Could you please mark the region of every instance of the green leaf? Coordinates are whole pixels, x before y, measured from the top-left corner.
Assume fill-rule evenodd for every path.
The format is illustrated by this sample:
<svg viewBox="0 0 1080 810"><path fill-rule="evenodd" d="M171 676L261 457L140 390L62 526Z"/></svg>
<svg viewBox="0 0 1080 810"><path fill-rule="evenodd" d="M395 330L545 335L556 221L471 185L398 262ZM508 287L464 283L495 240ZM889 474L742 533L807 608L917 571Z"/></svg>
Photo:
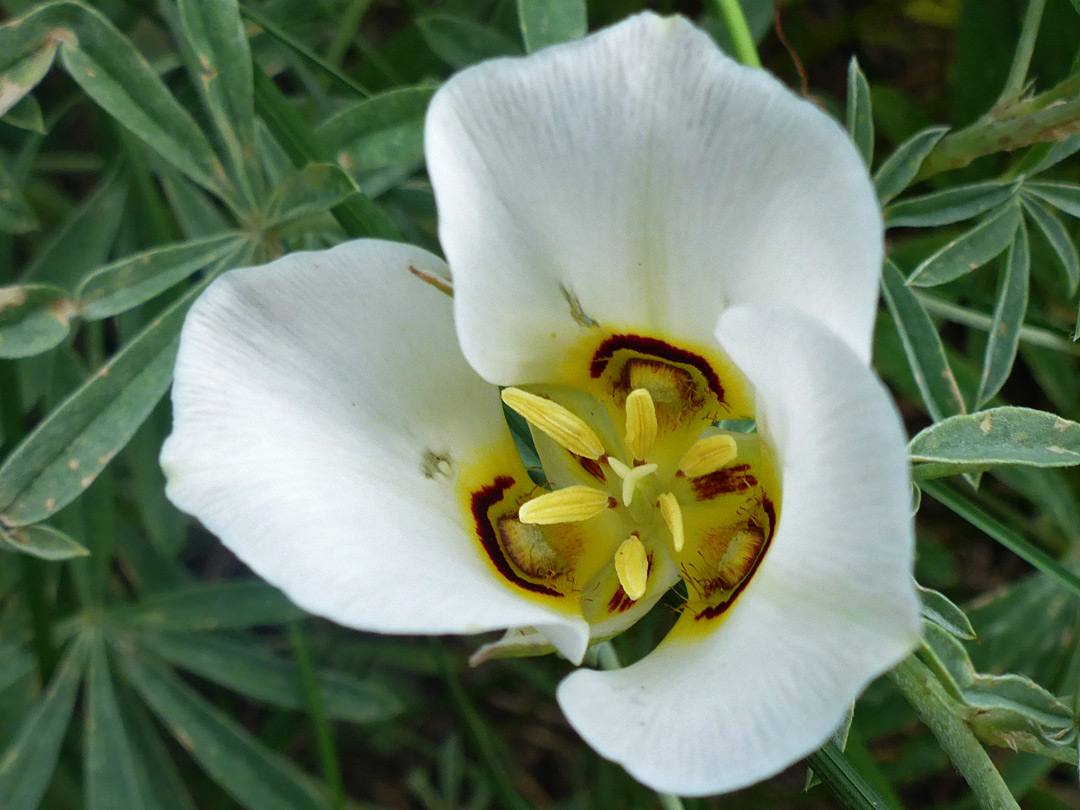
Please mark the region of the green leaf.
<svg viewBox="0 0 1080 810"><path fill-rule="evenodd" d="M1017 184L992 181L953 187L945 190L908 198L890 204L885 210L885 223L887 228L904 227L931 227L949 224L973 218L1012 199L1016 193Z"/></svg>
<svg viewBox="0 0 1080 810"><path fill-rule="evenodd" d="M58 760L61 746L73 712L76 695L86 658L84 645L76 643L57 668L45 692L33 706L21 725L15 738L0 760L0 806L6 810L35 810L50 781Z"/></svg>
<svg viewBox="0 0 1080 810"><path fill-rule="evenodd" d="M870 90L866 79L859 66L856 58L852 57L848 67L847 85L846 123L848 132L862 156L867 166L871 165L873 160L874 134Z"/></svg>
<svg viewBox="0 0 1080 810"><path fill-rule="evenodd" d="M908 284L922 287L938 285L958 278L987 263L1001 253L1012 242L1021 219L1018 205L1009 203L982 220L975 227L947 243L918 266L908 280Z"/></svg>
<svg viewBox="0 0 1080 810"><path fill-rule="evenodd" d="M54 284L65 289L73 288L78 278L85 272L104 263L115 240L122 219L129 188L128 176L114 170L103 179L97 188L59 228L24 273L24 280Z"/></svg>
<svg viewBox="0 0 1080 810"><path fill-rule="evenodd" d="M14 642L0 645L0 693L2 693L35 671L35 661L33 657L27 650L24 644L20 642Z"/></svg>
<svg viewBox="0 0 1080 810"><path fill-rule="evenodd" d="M4 165L0 162L0 232L15 234L23 233L37 228L38 224L33 212L24 197L15 179Z"/></svg>
<svg viewBox="0 0 1080 810"><path fill-rule="evenodd" d="M255 153L255 126L251 53L243 23L235 0L179 0L178 6L187 44L194 51L198 74L196 84L225 147L237 176L253 180L258 171Z"/></svg>
<svg viewBox="0 0 1080 810"><path fill-rule="evenodd" d="M211 199L203 190L170 167L164 165L158 177L168 202L168 206L175 217L185 238L189 240L193 240L215 235L232 228L232 223L220 212Z"/></svg>
<svg viewBox="0 0 1080 810"><path fill-rule="evenodd" d="M153 806L146 767L128 736L108 664L105 647L99 634L91 642L90 659L86 690L84 760L86 799L86 810L149 810Z"/></svg>
<svg viewBox="0 0 1080 810"><path fill-rule="evenodd" d="M18 102L5 114L0 118L4 123L41 135L47 134L43 115L40 105L32 95L27 95Z"/></svg>
<svg viewBox="0 0 1080 810"><path fill-rule="evenodd" d="M1025 226L1022 221L1017 229L1006 260L1001 272L992 323L988 338L975 406L981 408L998 393L1010 375L1016 357L1021 328L1024 324L1029 297L1030 253Z"/></svg>
<svg viewBox="0 0 1080 810"><path fill-rule="evenodd" d="M29 49L20 54L16 51L6 52L0 50L0 61L10 54L16 54L15 60L0 68L0 116L4 116L26 97L48 72L52 65L58 45L58 40L53 37L42 42L38 47ZM4 42L3 34L0 30L0 43Z"/></svg>
<svg viewBox="0 0 1080 810"><path fill-rule="evenodd" d="M95 320L112 316L141 304L162 293L199 270L210 269L214 273L229 266L231 262L248 244L248 236L240 232L228 232L199 239L155 248L126 258L95 270L85 277L76 289L75 296L86 320Z"/></svg>
<svg viewBox="0 0 1080 810"><path fill-rule="evenodd" d="M26 53L58 41L60 63L91 98L160 155L202 186L224 197L228 197L229 186L224 169L205 136L189 113L179 104L137 49L98 11L81 3L66 0L39 7L0 28L0 53Z"/></svg>
<svg viewBox="0 0 1080 810"><path fill-rule="evenodd" d="M360 102L345 108L321 124L316 130L316 134L329 155L333 155L336 163L353 175L385 166L415 161L423 157L423 123L428 104L436 89L432 85L400 88Z"/></svg>
<svg viewBox="0 0 1080 810"><path fill-rule="evenodd" d="M966 614L950 600L938 591L926 588L916 584L919 593L921 605L921 614L923 619L934 624L951 635L959 639L972 640L978 638Z"/></svg>
<svg viewBox="0 0 1080 810"><path fill-rule="evenodd" d="M1070 295L1075 294L1080 283L1080 257L1078 257L1077 249L1068 231L1060 220L1047 205L1032 197L1024 195L1020 198L1024 209L1049 243L1065 272Z"/></svg>
<svg viewBox="0 0 1080 810"><path fill-rule="evenodd" d="M950 417L921 431L909 443L909 454L915 466L914 474L922 479L986 470L1001 466L1018 465L1038 467L1062 467L1080 464L1080 425L1051 413L1020 407L1004 406L966 415Z"/></svg>
<svg viewBox="0 0 1080 810"><path fill-rule="evenodd" d="M295 218L324 215L332 208L343 203L359 191L352 179L339 166L313 163L306 166L301 170L292 172L274 188L267 203L265 218L268 227L274 227Z"/></svg>
<svg viewBox="0 0 1080 810"><path fill-rule="evenodd" d="M424 39L434 53L454 68L459 69L483 60L501 56L522 54L520 46L498 31L474 21L444 13L433 13L416 17L415 23Z"/></svg>
<svg viewBox="0 0 1080 810"><path fill-rule="evenodd" d="M1029 177L1043 172L1071 156L1080 150L1080 133L1055 143L1038 144L1033 149L1042 151L1036 164L1026 171ZM1074 0L1074 4L1078 1Z"/></svg>
<svg viewBox="0 0 1080 810"><path fill-rule="evenodd" d="M892 810L891 806L881 797L831 740L816 752L807 757L807 762L825 786L847 810Z"/></svg>
<svg viewBox="0 0 1080 810"><path fill-rule="evenodd" d="M188 587L146 598L138 604L115 609L110 615L111 621L122 625L158 631L189 632L279 624L303 616L303 612L279 591L259 581L241 581Z"/></svg>
<svg viewBox="0 0 1080 810"><path fill-rule="evenodd" d="M901 271L891 260L887 260L883 269L882 286L884 297L902 343L911 371L928 412L935 422L952 415L966 412L964 401L955 377L950 367L936 328L912 290L905 283Z"/></svg>
<svg viewBox="0 0 1080 810"><path fill-rule="evenodd" d="M329 810L329 806L307 775L252 736L225 713L208 702L164 667L133 656L124 659L128 677L177 740L211 777L237 802L250 810Z"/></svg>
<svg viewBox="0 0 1080 810"><path fill-rule="evenodd" d="M136 695L128 690L117 692L120 702L120 707L131 742L143 763L149 780L150 792L156 802L155 810L196 810L195 804L191 798L174 762L173 757L158 732L148 712Z"/></svg>
<svg viewBox="0 0 1080 810"><path fill-rule="evenodd" d="M91 553L83 546L63 532L47 525L38 524L34 525L12 528L6 531L0 526L0 537L7 546L20 552L45 560L56 561L87 556Z"/></svg>
<svg viewBox="0 0 1080 810"><path fill-rule="evenodd" d="M527 52L532 53L546 46L583 38L587 31L586 6L584 0L517 0L517 12L523 40Z"/></svg>
<svg viewBox="0 0 1080 810"><path fill-rule="evenodd" d="M1061 182L1038 181L1026 183L1024 188L1037 196L1053 207L1058 209L1073 217L1080 217L1080 184Z"/></svg>
<svg viewBox="0 0 1080 810"><path fill-rule="evenodd" d="M168 389L172 376L180 329L187 309L205 286L200 284L186 293L150 323L41 422L10 454L0 469L0 510L7 525L25 525L42 521L79 496L124 445Z"/></svg>
<svg viewBox="0 0 1080 810"><path fill-rule="evenodd" d="M884 204L906 189L915 178L925 158L948 131L948 126L935 126L921 130L901 144L880 166L874 176L875 187L880 202Z"/></svg>
<svg viewBox="0 0 1080 810"><path fill-rule="evenodd" d="M255 71L255 97L259 112L273 136L287 153L296 167L301 168L311 162L327 162L326 151L303 117L292 107L261 68ZM330 210L350 237L372 237L392 240L401 238L400 231L384 211L369 198L362 194L356 194L344 203Z"/></svg>
<svg viewBox="0 0 1080 810"><path fill-rule="evenodd" d="M33 284L0 287L0 359L8 359L28 357L46 352L61 343L69 335L71 318L79 313L78 306L67 298L64 290L52 286Z"/></svg>
<svg viewBox="0 0 1080 810"><path fill-rule="evenodd" d="M269 652L261 645L247 639L231 635L207 633L173 635L143 633L139 637L139 643L179 667L261 702L296 711L305 711L307 707L299 668L294 662ZM385 720L402 713L401 700L377 682L359 680L343 673L321 672L318 679L328 716L358 724Z"/></svg>
<svg viewBox="0 0 1080 810"><path fill-rule="evenodd" d="M920 480L919 485L925 492L995 540L1067 589L1075 597L1080 597L1080 577L1028 541L1025 537L1009 528L987 513L969 498L942 482L929 480Z"/></svg>

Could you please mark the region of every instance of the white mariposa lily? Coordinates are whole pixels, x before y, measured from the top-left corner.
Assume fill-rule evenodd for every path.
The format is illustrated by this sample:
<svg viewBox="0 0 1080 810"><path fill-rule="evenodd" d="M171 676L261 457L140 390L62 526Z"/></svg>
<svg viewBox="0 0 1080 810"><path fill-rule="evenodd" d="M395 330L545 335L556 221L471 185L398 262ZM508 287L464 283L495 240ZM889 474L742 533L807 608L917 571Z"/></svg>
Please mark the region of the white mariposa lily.
<svg viewBox="0 0 1080 810"><path fill-rule="evenodd" d="M918 635L905 437L891 400L868 366L882 252L882 222L864 165L839 126L765 73L736 65L686 21L643 14L588 38L523 58L494 60L459 73L438 92L427 115L426 148L448 265L419 248L367 239L223 275L195 304L184 327L173 392L175 426L162 454L169 496L300 606L351 627L385 633L470 633L511 628L498 653L549 644L577 664L591 643L625 630L679 582L686 604L669 636L647 658L616 672L577 670L557 690L565 715L589 744L655 790L698 795L733 790L777 772L823 743L867 683L910 650ZM529 421L548 486L532 483L504 419L503 403ZM453 269L454 303L417 277L448 277ZM718 422L754 419L757 433L722 431Z"/></svg>

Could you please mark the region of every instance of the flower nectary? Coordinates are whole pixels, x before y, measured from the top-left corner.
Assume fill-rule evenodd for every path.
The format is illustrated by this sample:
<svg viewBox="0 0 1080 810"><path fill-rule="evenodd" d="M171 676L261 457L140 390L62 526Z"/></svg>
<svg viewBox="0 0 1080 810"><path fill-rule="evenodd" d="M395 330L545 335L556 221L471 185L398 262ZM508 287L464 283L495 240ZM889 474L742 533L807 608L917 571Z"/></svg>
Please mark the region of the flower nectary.
<svg viewBox="0 0 1080 810"><path fill-rule="evenodd" d="M748 383L719 349L684 348L660 339L630 334L594 335L569 361L564 374L552 382L511 387L502 390L503 403L527 421L542 465L544 483L538 485L506 475L493 475L463 494L485 554L506 581L525 592L567 600L567 610L579 610L594 628L620 631L641 616L680 579L685 585L686 608L700 621L719 618L748 583L765 554L776 527L779 486L768 446L759 434L721 429L719 421L754 419Z"/></svg>

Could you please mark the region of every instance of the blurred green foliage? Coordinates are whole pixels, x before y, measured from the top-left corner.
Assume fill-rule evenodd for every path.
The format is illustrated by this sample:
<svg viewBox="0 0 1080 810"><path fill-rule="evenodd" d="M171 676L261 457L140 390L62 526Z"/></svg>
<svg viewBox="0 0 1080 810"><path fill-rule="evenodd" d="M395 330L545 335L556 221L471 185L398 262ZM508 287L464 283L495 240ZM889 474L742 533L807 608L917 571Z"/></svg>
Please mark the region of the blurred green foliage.
<svg viewBox="0 0 1080 810"><path fill-rule="evenodd" d="M552 692L568 665L555 659L511 660L465 669L472 641L366 637L305 616L269 586L252 580L227 552L166 501L156 455L169 424L167 393L182 316L205 285L224 270L369 234L437 249L434 199L423 169L422 116L433 91L452 71L493 56L528 52L581 35L643 8L636 0L403 0L103 0L93 3L0 2L0 165L0 751L0 808L315 810L329 808L645 808L658 800L581 744L559 715ZM937 590L924 593L927 641L919 657L948 697L950 712L991 746L1007 784L1031 808L1079 807L1075 765L1080 665L1080 507L1072 421L1080 417L1080 347L1070 339L1076 328L1080 191L1080 15L1075 0L790 0L740 0L766 66L844 121L873 172L890 239L875 360L917 438L912 448L927 495L919 514L919 580ZM844 753L831 743L811 761L826 786L805 791L798 769L721 800L686 801L687 808L875 807L970 808L976 803L891 681L882 678L858 703ZM691 16L729 50L732 41L713 8L668 0L649 7ZM668 621L658 611L616 644L627 661L653 646ZM984 441L986 412L1010 429Z"/></svg>

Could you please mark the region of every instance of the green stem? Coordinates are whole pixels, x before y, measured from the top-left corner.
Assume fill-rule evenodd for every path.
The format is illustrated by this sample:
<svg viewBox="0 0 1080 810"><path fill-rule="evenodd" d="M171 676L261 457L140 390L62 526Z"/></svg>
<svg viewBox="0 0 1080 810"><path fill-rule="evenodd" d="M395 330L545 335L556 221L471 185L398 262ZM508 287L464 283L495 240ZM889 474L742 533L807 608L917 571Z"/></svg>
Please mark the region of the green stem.
<svg viewBox="0 0 1080 810"><path fill-rule="evenodd" d="M503 766L501 759L482 719L473 706L455 674L453 659L447 651L440 647L435 647L436 656L441 674L447 686L453 706L464 726L464 731L489 778L492 790L499 805L505 810L533 810L518 792Z"/></svg>
<svg viewBox="0 0 1080 810"><path fill-rule="evenodd" d="M982 810L1019 810L1019 806L987 754L970 729L950 708L950 698L944 688L929 669L911 655L890 672L891 678L937 739L942 748L971 788Z"/></svg>
<svg viewBox="0 0 1080 810"><path fill-rule="evenodd" d="M955 323L988 332L993 328L993 320L991 316L923 293L916 292L916 296L930 314L938 316ZM1020 341L1029 345L1053 350L1074 356L1080 356L1080 344L1046 329L1024 325L1019 328Z"/></svg>
<svg viewBox="0 0 1080 810"><path fill-rule="evenodd" d="M330 794L330 805L335 810L342 810L345 806L345 795L339 757L333 738L332 730L325 707L324 699L306 634L299 619L287 625L288 638L298 667L308 709L314 728L322 773Z"/></svg>
<svg viewBox="0 0 1080 810"><path fill-rule="evenodd" d="M967 166L979 157L1000 152L1017 150L1036 143L1059 141L1080 132L1080 76L1073 75L1064 80L1055 87L1032 98L1011 104L1004 108L996 108L977 122L942 139L923 163L915 182L943 172Z"/></svg>
<svg viewBox="0 0 1080 810"><path fill-rule="evenodd" d="M372 4L372 0L352 0L345 10L337 24L335 35L327 50L327 62L336 69L341 69L348 49L359 28L364 17Z"/></svg>
<svg viewBox="0 0 1080 810"><path fill-rule="evenodd" d="M1030 0L1024 18L1017 47L1011 67L1002 92L995 107L1003 107L1018 99L1022 94L1044 9L1046 0Z"/></svg>
<svg viewBox="0 0 1080 810"><path fill-rule="evenodd" d="M716 0L719 12L724 21L733 42L736 57L742 64L759 69L761 64L754 41L741 6L738 0Z"/></svg>
<svg viewBox="0 0 1080 810"><path fill-rule="evenodd" d="M682 800L678 797L670 794L665 794L659 793L657 794L661 807L665 810L685 810Z"/></svg>
<svg viewBox="0 0 1080 810"><path fill-rule="evenodd" d="M892 810L892 808L866 780L858 770L847 758L836 744L829 740L820 749L807 756L806 761L814 773L844 807L850 810Z"/></svg>

